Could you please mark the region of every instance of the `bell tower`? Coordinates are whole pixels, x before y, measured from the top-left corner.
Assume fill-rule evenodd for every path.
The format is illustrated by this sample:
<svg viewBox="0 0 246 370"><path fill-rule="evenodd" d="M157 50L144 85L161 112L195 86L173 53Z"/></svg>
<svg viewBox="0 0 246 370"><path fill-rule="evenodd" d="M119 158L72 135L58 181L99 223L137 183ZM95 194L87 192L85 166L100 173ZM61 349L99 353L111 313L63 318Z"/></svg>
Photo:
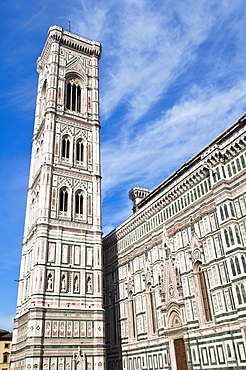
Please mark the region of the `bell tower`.
<svg viewBox="0 0 246 370"><path fill-rule="evenodd" d="M14 331L12 355L12 369L72 370L81 369L104 370L104 321L102 279L101 218L100 133L98 81L98 63L101 53L101 44L76 35L57 26L49 28L47 41L37 63L39 76L37 100L27 204L16 316L14 324Z"/></svg>

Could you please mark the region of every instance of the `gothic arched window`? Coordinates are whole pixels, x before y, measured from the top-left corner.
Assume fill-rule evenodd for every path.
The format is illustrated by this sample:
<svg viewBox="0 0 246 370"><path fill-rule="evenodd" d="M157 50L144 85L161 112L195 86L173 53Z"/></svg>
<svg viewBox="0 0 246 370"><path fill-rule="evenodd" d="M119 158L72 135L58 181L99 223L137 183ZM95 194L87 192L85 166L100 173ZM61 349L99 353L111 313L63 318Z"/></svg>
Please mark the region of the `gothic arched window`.
<svg viewBox="0 0 246 370"><path fill-rule="evenodd" d="M40 107L40 115L42 121L44 117L44 113L46 108L47 86L47 80L44 81L46 82L44 82L41 94Z"/></svg>
<svg viewBox="0 0 246 370"><path fill-rule="evenodd" d="M227 206L225 203L224 208L224 210L225 218L229 218L229 215Z"/></svg>
<svg viewBox="0 0 246 370"><path fill-rule="evenodd" d="M238 244L241 244L240 233L238 228L235 224L235 229L236 239Z"/></svg>
<svg viewBox="0 0 246 370"><path fill-rule="evenodd" d="M223 222L224 218L224 214L222 206L220 208L220 213L221 219Z"/></svg>
<svg viewBox="0 0 246 370"><path fill-rule="evenodd" d="M69 159L70 153L70 140L68 136L69 135L65 135L62 140L62 158L65 159Z"/></svg>
<svg viewBox="0 0 246 370"><path fill-rule="evenodd" d="M233 276L237 275L236 274L236 271L234 261L232 258L230 260L231 268Z"/></svg>
<svg viewBox="0 0 246 370"><path fill-rule="evenodd" d="M210 305L208 294L207 286L206 283L205 274L201 267L202 266L199 266L198 273L200 284L202 297L205 314L206 321L211 321L212 319L212 317Z"/></svg>
<svg viewBox="0 0 246 370"><path fill-rule="evenodd" d="M129 335L130 339L135 339L136 337L136 329L135 314L135 310L134 305L133 294L131 290L128 295L128 299L129 315Z"/></svg>
<svg viewBox="0 0 246 370"><path fill-rule="evenodd" d="M68 210L68 192L66 188L62 188L60 191L59 196L59 211L62 212L67 212Z"/></svg>
<svg viewBox="0 0 246 370"><path fill-rule="evenodd" d="M230 247L230 243L228 234L227 230L224 230L224 233L226 242L228 249Z"/></svg>
<svg viewBox="0 0 246 370"><path fill-rule="evenodd" d="M147 309L148 317L152 333L153 334L157 333L156 332L156 317L155 306L154 291L151 290L151 285L150 282L147 286Z"/></svg>
<svg viewBox="0 0 246 370"><path fill-rule="evenodd" d="M243 256L241 256L242 263L244 272L246 273L246 264L245 257Z"/></svg>
<svg viewBox="0 0 246 370"><path fill-rule="evenodd" d="M229 344L227 344L227 353L229 358L233 357L232 356L231 349Z"/></svg>
<svg viewBox="0 0 246 370"><path fill-rule="evenodd" d="M234 208L232 202L230 202L230 209L232 217L236 217L235 216Z"/></svg>
<svg viewBox="0 0 246 370"><path fill-rule="evenodd" d="M76 161L83 162L84 160L84 147L82 139L79 139L76 143Z"/></svg>
<svg viewBox="0 0 246 370"><path fill-rule="evenodd" d="M83 215L83 195L82 191L78 191L75 196L75 211L76 215Z"/></svg>
<svg viewBox="0 0 246 370"><path fill-rule="evenodd" d="M81 87L78 79L70 79L67 84L66 93L66 108L74 111L81 112Z"/></svg>
<svg viewBox="0 0 246 370"><path fill-rule="evenodd" d="M235 258L235 262L238 274L241 274L241 270L239 262L237 255Z"/></svg>
<svg viewBox="0 0 246 370"><path fill-rule="evenodd" d="M238 285L236 287L236 292L239 305L240 304L242 304L242 299L240 289Z"/></svg>
<svg viewBox="0 0 246 370"><path fill-rule="evenodd" d="M242 282L241 284L241 290L244 303L246 303L246 293L245 288Z"/></svg>
<svg viewBox="0 0 246 370"><path fill-rule="evenodd" d="M229 227L229 233L231 244L234 245L235 243L234 237L233 234L231 227Z"/></svg>

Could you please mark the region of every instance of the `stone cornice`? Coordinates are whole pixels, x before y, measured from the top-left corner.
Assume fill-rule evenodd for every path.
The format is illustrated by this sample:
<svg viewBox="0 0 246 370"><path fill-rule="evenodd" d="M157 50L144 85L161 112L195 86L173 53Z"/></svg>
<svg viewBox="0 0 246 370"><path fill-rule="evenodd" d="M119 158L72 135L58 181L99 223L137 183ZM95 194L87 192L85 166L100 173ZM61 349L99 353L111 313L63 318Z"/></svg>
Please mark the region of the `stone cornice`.
<svg viewBox="0 0 246 370"><path fill-rule="evenodd" d="M55 41L62 45L87 56L91 57L95 57L99 60L101 56L101 45L99 42L91 40L85 38L67 31L58 26L53 26L49 28L48 34L48 38L46 42L45 46L41 55L38 59L37 66L38 70L43 68L43 66L46 62L46 58L49 53L52 42Z"/></svg>

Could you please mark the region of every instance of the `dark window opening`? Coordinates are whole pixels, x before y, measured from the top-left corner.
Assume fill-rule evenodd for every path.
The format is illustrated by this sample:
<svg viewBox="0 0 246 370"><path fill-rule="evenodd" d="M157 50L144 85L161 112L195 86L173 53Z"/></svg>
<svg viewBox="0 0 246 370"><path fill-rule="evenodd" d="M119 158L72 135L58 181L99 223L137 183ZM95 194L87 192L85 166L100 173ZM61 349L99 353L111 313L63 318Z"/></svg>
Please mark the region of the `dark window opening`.
<svg viewBox="0 0 246 370"><path fill-rule="evenodd" d="M238 274L241 274L241 270L239 262L237 255L235 258L235 262Z"/></svg>
<svg viewBox="0 0 246 370"><path fill-rule="evenodd" d="M226 219L227 218L229 218L229 215L227 206L225 203L224 207L224 211Z"/></svg>
<svg viewBox="0 0 246 370"><path fill-rule="evenodd" d="M70 147L70 141L68 137L69 136L65 136L62 140L62 158L69 159Z"/></svg>
<svg viewBox="0 0 246 370"><path fill-rule="evenodd" d="M68 193L66 189L62 189L60 192L59 211L62 212L67 212L68 208Z"/></svg>
<svg viewBox="0 0 246 370"><path fill-rule="evenodd" d="M241 258L244 271L246 274L246 264L244 256L241 257Z"/></svg>
<svg viewBox="0 0 246 370"><path fill-rule="evenodd" d="M77 141L76 146L76 160L82 162L83 162L84 158L84 148L82 140L81 139Z"/></svg>
<svg viewBox="0 0 246 370"><path fill-rule="evenodd" d="M67 85L66 104L66 108L74 111L81 112L81 88L78 84L73 81L69 81Z"/></svg>
<svg viewBox="0 0 246 370"><path fill-rule="evenodd" d="M236 275L235 264L234 266L234 261L232 258L230 261L232 273L234 277Z"/></svg>
<svg viewBox="0 0 246 370"><path fill-rule="evenodd" d="M240 304L242 304L242 299L240 290L238 284L236 287L236 292L239 305Z"/></svg>
<svg viewBox="0 0 246 370"><path fill-rule="evenodd" d="M234 245L235 243L234 237L233 234L231 227L229 227L229 233L231 244Z"/></svg>
<svg viewBox="0 0 246 370"><path fill-rule="evenodd" d="M81 216L83 213L83 196L81 191L77 193L75 197L75 210L76 214L80 214Z"/></svg>
<svg viewBox="0 0 246 370"><path fill-rule="evenodd" d="M199 277L201 289L202 296L204 308L206 321L211 321L212 319L211 310L209 301L208 294L205 277L204 271L201 270L201 266L199 269Z"/></svg>

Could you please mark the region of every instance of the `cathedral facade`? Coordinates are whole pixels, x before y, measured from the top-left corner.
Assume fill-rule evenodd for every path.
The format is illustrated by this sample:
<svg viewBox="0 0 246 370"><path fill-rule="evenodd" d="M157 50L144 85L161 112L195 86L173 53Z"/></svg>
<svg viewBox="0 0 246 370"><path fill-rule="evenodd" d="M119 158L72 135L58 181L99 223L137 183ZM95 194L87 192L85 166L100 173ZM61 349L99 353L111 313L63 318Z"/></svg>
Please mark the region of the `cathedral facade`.
<svg viewBox="0 0 246 370"><path fill-rule="evenodd" d="M70 370L167 370L244 369L246 365L246 248L246 150L246 116L242 117L211 143L152 191L136 186L129 193L133 206L133 215L102 239L101 217L100 130L99 107L98 64L101 54L100 43L86 39L54 26L49 29L48 38L37 64L39 79L25 225L17 306L13 337L11 369Z"/></svg>
<svg viewBox="0 0 246 370"><path fill-rule="evenodd" d="M133 214L129 218L103 239L105 261L105 290L107 369L111 370L164 369L169 370L246 369L246 170L246 114L162 183L150 192L146 188L134 187L128 195L133 202Z"/></svg>

